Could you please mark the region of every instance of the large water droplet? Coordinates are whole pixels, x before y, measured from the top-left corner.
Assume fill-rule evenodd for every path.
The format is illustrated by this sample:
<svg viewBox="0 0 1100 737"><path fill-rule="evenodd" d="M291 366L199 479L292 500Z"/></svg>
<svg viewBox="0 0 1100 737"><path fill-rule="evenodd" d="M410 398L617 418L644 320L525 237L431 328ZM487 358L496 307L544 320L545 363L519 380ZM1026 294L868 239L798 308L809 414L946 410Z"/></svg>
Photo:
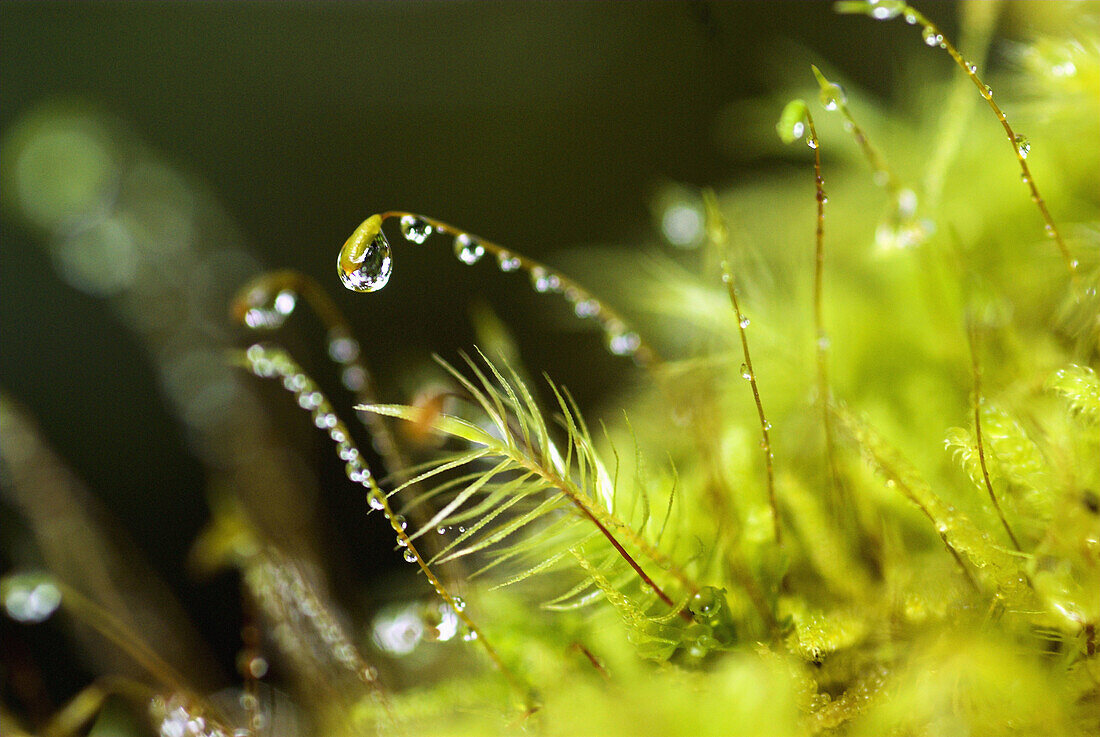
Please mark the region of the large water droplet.
<svg viewBox="0 0 1100 737"><path fill-rule="evenodd" d="M407 562L411 563L415 563L417 560L416 554L410 549L405 549L403 553L403 559Z"/></svg>
<svg viewBox="0 0 1100 737"><path fill-rule="evenodd" d="M740 370L740 374L743 379L748 380L752 379L752 373L746 362L741 364Z"/></svg>
<svg viewBox="0 0 1100 737"><path fill-rule="evenodd" d="M746 316L742 315L740 320L739 325L741 329L747 329L750 325L750 319Z"/></svg>
<svg viewBox="0 0 1100 737"><path fill-rule="evenodd" d="M1014 142L1017 151L1021 158L1026 159L1031 149L1031 145L1027 137L1022 135L1016 135L1014 138Z"/></svg>
<svg viewBox="0 0 1100 737"><path fill-rule="evenodd" d="M392 270L392 250L383 232L379 231L368 246L364 250L361 258L356 261L358 267L351 271L346 271L338 265L338 270L342 281L345 287L353 291L362 292L373 292L381 289L388 283Z"/></svg>
<svg viewBox="0 0 1100 737"><path fill-rule="evenodd" d="M510 272L518 270L521 266L521 262L519 258L506 251L500 251L497 256L498 266L502 272Z"/></svg>
<svg viewBox="0 0 1100 737"><path fill-rule="evenodd" d="M431 224L424 220L413 215L404 215L400 221L401 232L408 241L418 244L423 244L433 232L433 228Z"/></svg>
<svg viewBox="0 0 1100 737"><path fill-rule="evenodd" d="M481 243L476 238L464 233L456 237L454 243L454 253L459 260L468 265L472 265L476 263L484 256L485 250Z"/></svg>
<svg viewBox="0 0 1100 737"><path fill-rule="evenodd" d="M0 582L0 597L9 616L14 620L25 623L39 623L49 618L61 603L61 594L59 588L43 573L18 573L4 577Z"/></svg>
<svg viewBox="0 0 1100 737"><path fill-rule="evenodd" d="M368 503L371 508L375 510L383 510L385 505L381 497L376 494L371 494L368 498Z"/></svg>

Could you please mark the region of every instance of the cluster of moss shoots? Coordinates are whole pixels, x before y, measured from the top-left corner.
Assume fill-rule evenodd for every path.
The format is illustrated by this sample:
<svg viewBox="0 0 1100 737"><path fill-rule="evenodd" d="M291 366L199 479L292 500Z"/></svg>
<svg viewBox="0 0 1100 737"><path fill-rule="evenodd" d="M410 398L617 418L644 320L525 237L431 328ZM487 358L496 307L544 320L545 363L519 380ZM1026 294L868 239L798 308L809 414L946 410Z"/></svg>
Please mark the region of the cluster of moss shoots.
<svg viewBox="0 0 1100 737"><path fill-rule="evenodd" d="M650 442L628 424L593 433L567 390L548 381L549 412L512 354L477 351L460 370L441 360L453 383L447 391L414 405L383 404L348 324L320 285L293 271L268 274L243 288L232 309L236 319L256 330L278 329L301 301L310 305L328 330L328 350L389 476L380 481L330 400L285 350L256 342L236 359L256 376L280 381L332 441L351 481L365 490L365 507L387 518L401 556L424 575L464 643L463 684L435 673L415 689L393 690L290 559L223 519L237 544L227 545L278 651L291 662L322 658L365 689L337 714L321 714L326 733L449 733L522 730L551 733L881 733L1084 734L1100 725L1100 667L1096 629L1100 616L1100 383L1092 367L1096 346L1025 386L983 384L983 360L999 337L977 301L967 300L962 319L969 360L957 369L970 395L968 426L947 430L946 443L970 483L967 511L955 507L883 433L833 391L826 303L826 208L821 141L807 102L797 98L783 108L776 130L785 144L803 140L812 149L816 234L806 253L811 266L812 400L801 410L818 430L816 441L795 424L784 448L804 443L813 463L784 459L752 358L744 279L717 196L703 193L704 237L719 266L712 278L729 302L731 358L709 380L723 385L728 366L742 381L730 385L755 407L761 455L731 471L715 425L722 401L685 388L688 362L667 359L623 314L560 271L439 220L409 212L384 212L364 220L338 255L338 276L351 291L376 292L389 282L395 259L384 227L395 220L405 241L418 246L446 236L464 265L493 260L502 272L524 273L537 292L561 295L577 317L597 324L612 355L634 359L657 395L650 419L671 460L655 470L644 461ZM1063 262L1066 300L1084 311L1095 307L1096 289L1060 232L1027 165L1030 143L1014 130L976 70L931 21L900 0L838 3L838 10L916 25L926 43L949 53L1001 124L1046 234ZM844 91L814 66L822 107L839 115L892 204L875 240L905 249L928 242L934 229L851 111ZM186 687L151 652L134 653L159 680L155 710L162 734L266 734L263 713L253 698L243 724ZM43 578L7 581L30 619L64 601L88 608L75 594L57 597ZM388 417L446 440L439 455L413 466ZM252 684L267 670L255 652L243 670ZM1042 411L1016 412L1020 391L1043 405ZM622 438L633 444L634 464L620 461ZM470 608L454 590L474 591ZM636 711L657 722L630 722Z"/></svg>

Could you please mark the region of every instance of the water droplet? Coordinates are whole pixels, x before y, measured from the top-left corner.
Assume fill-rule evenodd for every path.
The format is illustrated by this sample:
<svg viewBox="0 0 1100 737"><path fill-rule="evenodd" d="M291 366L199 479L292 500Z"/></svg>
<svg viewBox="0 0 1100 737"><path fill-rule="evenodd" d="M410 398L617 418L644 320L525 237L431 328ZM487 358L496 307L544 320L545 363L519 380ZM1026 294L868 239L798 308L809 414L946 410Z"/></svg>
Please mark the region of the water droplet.
<svg viewBox="0 0 1100 737"><path fill-rule="evenodd" d="M561 287L560 278L555 274L541 267L536 267L531 270L531 279L533 288L538 292L543 293L560 291Z"/></svg>
<svg viewBox="0 0 1100 737"><path fill-rule="evenodd" d="M574 306L574 311L576 316L582 318L587 318L596 316L600 310L600 306L598 301L592 298L588 298L576 302Z"/></svg>
<svg viewBox="0 0 1100 737"><path fill-rule="evenodd" d="M453 601L453 606L455 610L460 612L464 610L466 606L464 600L460 597L454 596L456 597L452 597Z"/></svg>
<svg viewBox="0 0 1100 737"><path fill-rule="evenodd" d="M406 562L413 563L417 562L417 558L414 552L410 549L405 549L403 553L403 558Z"/></svg>
<svg viewBox="0 0 1100 737"><path fill-rule="evenodd" d="M436 530L437 534L441 535L445 534L447 530L444 526L438 526Z"/></svg>
<svg viewBox="0 0 1100 737"><path fill-rule="evenodd" d="M907 7L903 0L871 0L873 6L870 13L873 18L880 20L887 20L895 18Z"/></svg>
<svg viewBox="0 0 1100 737"><path fill-rule="evenodd" d="M1014 138L1014 143L1018 153L1021 158L1026 159L1031 149L1031 145L1026 136L1020 135L1016 135Z"/></svg>
<svg viewBox="0 0 1100 737"><path fill-rule="evenodd" d="M846 105L847 101L846 93L840 85L835 83L829 83L822 86L820 93L820 101L824 108L829 111L834 111Z"/></svg>
<svg viewBox="0 0 1100 737"><path fill-rule="evenodd" d="M433 228L431 224L424 220L413 215L404 215L400 221L401 232L408 241L418 244L423 244L433 232Z"/></svg>
<svg viewBox="0 0 1100 737"><path fill-rule="evenodd" d="M823 336L817 339L817 345L818 349L823 351L829 349L830 345L830 340L827 336Z"/></svg>
<svg viewBox="0 0 1100 737"><path fill-rule="evenodd" d="M385 506L384 502L381 497L376 494L371 494L368 498L368 503L370 507L374 510L382 510Z"/></svg>
<svg viewBox="0 0 1100 737"><path fill-rule="evenodd" d="M393 517L392 521L397 527L403 531L407 528L407 522L406 518L402 515L397 515Z"/></svg>
<svg viewBox="0 0 1100 737"><path fill-rule="evenodd" d="M352 365L345 368L341 375L342 382L346 389L353 392L362 389L366 381L366 375L365 370L360 366Z"/></svg>
<svg viewBox="0 0 1100 737"><path fill-rule="evenodd" d="M937 46L943 42L943 37L937 32L935 28L929 25L925 25L922 30L922 36L926 44L930 46Z"/></svg>
<svg viewBox="0 0 1100 737"><path fill-rule="evenodd" d="M740 329L747 329L750 325L750 319L746 316L742 315L742 316L739 322Z"/></svg>
<svg viewBox="0 0 1100 737"><path fill-rule="evenodd" d="M974 64L969 64L967 68L970 73L972 74L976 73L978 67Z"/></svg>
<svg viewBox="0 0 1100 737"><path fill-rule="evenodd" d="M345 364L352 362L358 357L360 348L358 343L348 332L345 327L335 327L328 334L328 352L331 359L336 363Z"/></svg>
<svg viewBox="0 0 1100 737"><path fill-rule="evenodd" d="M743 363L740 368L740 374L743 379L748 380L752 379L752 373L747 363Z"/></svg>
<svg viewBox="0 0 1100 737"><path fill-rule="evenodd" d="M795 99L786 104L776 125L776 131L781 140L787 144L799 139L804 135L807 110L805 102L800 99Z"/></svg>
<svg viewBox="0 0 1100 737"><path fill-rule="evenodd" d="M772 423L770 422L765 422L764 426L764 430L769 431L772 429Z"/></svg>
<svg viewBox="0 0 1100 737"><path fill-rule="evenodd" d="M370 244L364 250L361 258L355 261L357 265L354 271L348 272L338 266L338 270L342 281L345 287L353 291L362 292L372 292L382 289L389 280L392 270L392 250L384 234L380 230Z"/></svg>
<svg viewBox="0 0 1100 737"><path fill-rule="evenodd" d="M463 636L463 640L467 642L472 642L478 640L478 635L476 631L470 631Z"/></svg>
<svg viewBox="0 0 1100 737"><path fill-rule="evenodd" d="M905 20L907 24L913 25L917 23L917 16L911 12L907 12L905 15Z"/></svg>
<svg viewBox="0 0 1100 737"><path fill-rule="evenodd" d="M906 188L899 191L897 195L897 210L901 219L907 219L912 217L916 210L918 202L916 193L912 189Z"/></svg>
<svg viewBox="0 0 1100 737"><path fill-rule="evenodd" d="M607 343L609 351L613 354L619 356L633 355L637 351L640 346L641 341L637 333L630 331L616 330L608 334L608 339Z"/></svg>
<svg viewBox="0 0 1100 737"><path fill-rule="evenodd" d="M519 258L506 251L500 251L497 256L498 266L502 272L513 272L520 268L521 262Z"/></svg>
<svg viewBox="0 0 1100 737"><path fill-rule="evenodd" d="M459 260L468 265L472 265L478 262L483 256L485 252L484 248L478 240L468 234L463 233L457 236L454 241L454 251L455 255Z"/></svg>
<svg viewBox="0 0 1100 737"><path fill-rule="evenodd" d="M812 136L807 137L806 142L810 149L818 149L818 142L816 137Z"/></svg>
<svg viewBox="0 0 1100 737"><path fill-rule="evenodd" d="M4 577L0 582L0 597L8 614L12 619L24 623L38 623L46 620L54 613L61 603L61 593L57 586L45 575L40 573L18 573Z"/></svg>
<svg viewBox="0 0 1100 737"><path fill-rule="evenodd" d="M1027 173L1021 173L1021 181L1026 184L1030 184L1030 178Z"/></svg>

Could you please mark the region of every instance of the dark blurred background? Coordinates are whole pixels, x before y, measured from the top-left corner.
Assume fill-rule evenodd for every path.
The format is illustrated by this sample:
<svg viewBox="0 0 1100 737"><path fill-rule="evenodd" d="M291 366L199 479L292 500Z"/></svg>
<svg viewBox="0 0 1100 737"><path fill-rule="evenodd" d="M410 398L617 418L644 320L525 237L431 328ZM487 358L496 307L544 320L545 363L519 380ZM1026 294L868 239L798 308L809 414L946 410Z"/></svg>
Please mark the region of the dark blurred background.
<svg viewBox="0 0 1100 737"><path fill-rule="evenodd" d="M363 217L380 210L406 209L429 214L553 264L555 251L605 244L659 244L649 202L667 183L720 187L775 165L739 143L739 125L725 112L731 103L788 88L810 89L809 63L836 68L870 95L886 96L902 62L895 49L914 40L906 25L833 14L829 2L493 3L109 3L2 2L0 10L0 135L45 101L78 99L118 121L126 131L207 190L234 223L242 246L266 268L294 268L318 279L349 316L391 399L400 400L395 372L412 371L435 350L449 357L474 341L466 307L482 297L510 320L532 370L546 370L588 404L633 369L598 349L599 335L563 333L537 315L536 298L520 279L508 280L482 264L477 274L454 261L444 240L419 250L395 239L395 273L385 291L364 297L343 290L333 268L339 246ZM46 439L115 516L178 594L204 636L230 663L240 622L232 582L193 584L180 565L206 517L203 468L190 451L140 340L98 297L76 290L57 275L36 231L13 215L8 187L0 234L0 386L37 418ZM374 566L356 562L390 547L384 536L372 548L350 532L344 567L369 580ZM953 34L955 5L925 2L921 9ZM340 494L340 469L332 460L320 483L322 498ZM332 455L321 441L302 450L308 465ZM319 350L303 321L297 345Z"/></svg>

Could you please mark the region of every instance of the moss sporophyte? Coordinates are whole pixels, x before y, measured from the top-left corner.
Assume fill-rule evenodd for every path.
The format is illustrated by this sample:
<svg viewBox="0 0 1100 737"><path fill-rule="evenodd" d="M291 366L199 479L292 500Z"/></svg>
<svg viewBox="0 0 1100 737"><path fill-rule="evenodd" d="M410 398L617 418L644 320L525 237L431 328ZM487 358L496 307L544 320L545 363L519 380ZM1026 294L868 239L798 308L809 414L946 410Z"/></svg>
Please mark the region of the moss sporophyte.
<svg viewBox="0 0 1100 737"><path fill-rule="evenodd" d="M596 289L610 270L594 256L560 269L425 214L388 210L364 219L337 253L338 279L355 293L405 294L402 262L437 244L453 250L456 273L517 282L545 296L535 317L503 321L486 308L474 314L479 345L451 360L438 357L416 385L389 380L392 368L342 312L332 286L290 270L262 273L241 286L228 312L249 337L232 364L285 390L332 446L364 515L383 516L394 550L428 585L365 616L361 606L340 606L309 546L283 545L257 522L256 504L229 489L212 496L213 519L191 554L197 570L237 569L253 623L242 630L241 680L229 699L196 686L110 609L48 571L10 575L0 589L9 616L30 624L61 611L97 630L142 667L142 678L98 680L47 724L46 734L74 734L116 696L147 709L160 735L263 735L283 708L301 716L301 733L791 735L1094 734L1100 721L1100 504L1100 300L1100 209L1096 173L1100 168L1100 27L1092 6L1051 14L1036 33L1002 50L1012 63L983 70L1001 12L1023 27L1047 5L967 5L960 15L963 53L941 27L901 0L837 2L838 12L912 25L914 84L899 84L910 98L877 102L827 65L809 65L791 86L756 103L768 116L760 151L779 171L718 190L685 188L666 201L675 256L615 252L626 288ZM627 362L598 355L634 380L591 408L547 376L533 380L520 349L534 339L524 327L547 316ZM5 402L4 458L15 488L34 488L45 445L16 407ZM320 326L326 363L291 354L280 331L302 320ZM1009 125L1006 109L1028 126L1031 140ZM954 66L942 81L927 56ZM265 682L286 690L264 703ZM5 710L5 731L26 733ZM852 18L853 39L871 31ZM987 77L1006 91L995 103Z"/></svg>

